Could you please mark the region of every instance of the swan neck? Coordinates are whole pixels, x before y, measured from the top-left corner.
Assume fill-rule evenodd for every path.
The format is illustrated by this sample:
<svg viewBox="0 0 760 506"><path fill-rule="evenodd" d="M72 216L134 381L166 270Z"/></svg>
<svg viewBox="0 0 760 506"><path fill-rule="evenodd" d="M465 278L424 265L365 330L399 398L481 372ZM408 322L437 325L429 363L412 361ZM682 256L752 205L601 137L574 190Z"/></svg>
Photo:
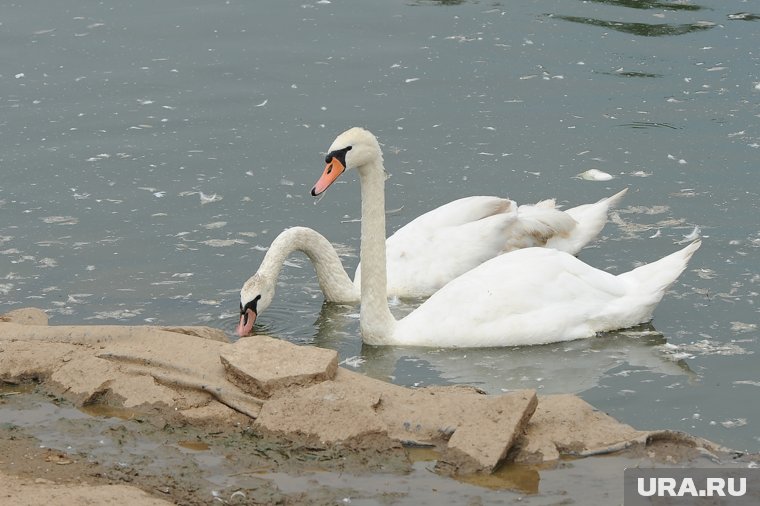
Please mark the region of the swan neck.
<svg viewBox="0 0 760 506"><path fill-rule="evenodd" d="M326 300L334 302L353 302L359 299L357 290L352 281L347 274L332 244L323 236L314 230L306 227L294 227L284 231L275 239L267 252L259 270L271 275L271 279L276 280L286 259L294 252L299 251L305 254L314 266L320 287Z"/></svg>
<svg viewBox="0 0 760 506"><path fill-rule="evenodd" d="M387 300L386 242L384 187L386 176L381 160L376 160L358 168L361 184L361 205L362 209L360 257L362 266L361 271L361 308L360 325L364 342L368 344L389 344L396 323L390 311Z"/></svg>

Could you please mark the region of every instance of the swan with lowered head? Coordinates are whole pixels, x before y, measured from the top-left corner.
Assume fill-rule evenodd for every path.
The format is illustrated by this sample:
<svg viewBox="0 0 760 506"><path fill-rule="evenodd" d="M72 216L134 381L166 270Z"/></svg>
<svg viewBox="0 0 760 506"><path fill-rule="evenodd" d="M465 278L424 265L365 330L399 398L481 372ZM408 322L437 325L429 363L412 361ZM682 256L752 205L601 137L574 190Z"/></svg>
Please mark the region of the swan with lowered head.
<svg viewBox="0 0 760 506"><path fill-rule="evenodd" d="M387 294L394 297L427 297L454 278L496 255L524 247L537 246L553 247L575 254L598 234L606 223L608 210L617 205L628 190L624 189L613 196L563 211L558 209L553 199L534 204L517 206L512 200L488 196L467 197L450 202L418 217L400 229L386 240L387 262ZM314 266L321 289L327 301L342 303L354 303L360 300L361 263L357 268L353 281L348 276L332 245L318 232L306 227L293 227L280 233L271 244L257 272L246 281L241 290L239 335L249 335L255 320L269 305L273 299L277 280L284 261L292 252L299 251L305 253Z"/></svg>
<svg viewBox="0 0 760 506"><path fill-rule="evenodd" d="M358 171L361 185L361 306L360 327L364 343L374 345L402 345L444 347L473 347L531 345L589 337L599 332L629 327L649 320L668 287L676 280L701 244L697 241L657 261L616 276L588 265L568 253L553 249L530 247L497 256L453 279L407 316L397 321L390 312L387 301L386 274L384 171L381 149L374 135L365 129L351 128L337 137L328 151L325 170L311 191L315 196L323 192L349 167Z"/></svg>

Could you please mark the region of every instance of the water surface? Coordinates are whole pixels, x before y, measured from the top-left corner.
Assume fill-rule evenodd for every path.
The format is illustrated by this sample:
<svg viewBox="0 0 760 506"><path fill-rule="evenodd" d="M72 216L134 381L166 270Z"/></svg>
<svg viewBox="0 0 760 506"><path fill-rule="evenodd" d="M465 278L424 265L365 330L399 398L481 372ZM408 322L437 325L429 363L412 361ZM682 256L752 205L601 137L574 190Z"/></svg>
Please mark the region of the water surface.
<svg viewBox="0 0 760 506"><path fill-rule="evenodd" d="M0 15L0 135L4 142L0 157L0 311L33 305L48 311L52 324L113 323L206 324L233 332L240 286L257 268L269 243L284 228L298 224L317 228L339 247L349 273L358 264L359 194L355 175L349 173L317 205L307 193L322 170L322 155L337 134L354 125L369 127L381 140L389 173L388 190L389 232L435 206L469 194L499 194L525 204L552 196L568 206L594 201L628 187L629 194L599 238L579 256L596 267L619 273L679 249L697 227L704 244L657 310L652 325L580 341L520 349L430 350L361 346L357 307L324 304L312 270L302 256L294 256L282 273L275 302L260 319L259 330L294 342L336 348L347 366L405 385L474 383L493 393L527 386L543 392L576 392L600 409L638 427L686 430L738 449L758 450L758 306L760 83L758 14L750 2L713 0L681 3L630 1L554 2L311 1L305 2L135 1L112 4L75 1L9 4ZM603 183L575 177L593 167L615 177ZM393 307L399 316L411 308L401 302Z"/></svg>

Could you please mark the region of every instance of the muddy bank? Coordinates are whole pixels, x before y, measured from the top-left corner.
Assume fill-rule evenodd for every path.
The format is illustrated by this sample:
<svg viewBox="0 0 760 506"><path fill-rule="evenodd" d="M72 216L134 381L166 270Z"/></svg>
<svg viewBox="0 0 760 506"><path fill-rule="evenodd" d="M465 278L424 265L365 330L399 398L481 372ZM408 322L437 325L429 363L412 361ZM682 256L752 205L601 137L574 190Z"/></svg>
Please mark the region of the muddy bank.
<svg viewBox="0 0 760 506"><path fill-rule="evenodd" d="M675 463L708 456L716 462L733 457L727 450L702 439L676 432L639 430L620 423L572 395L537 396L532 389L487 396L469 386L410 389L374 380L339 367L335 351L295 345L260 335L230 343L221 331L203 327L164 328L144 326L48 326L44 312L27 308L6 314L0 324L0 379L9 384L35 383L48 393L91 412L103 411L143 421L143 428L195 431L196 436L213 433L231 436L229 444L240 450L229 455L247 451L263 456L263 463L273 458L244 438L281 446L290 458L280 458L275 472L291 473L287 460L306 461L322 470L351 461L350 472L379 470L411 473L410 447L429 449L435 456L432 469L441 476L470 477L481 481L509 466L561 467L562 458L622 454ZM25 481L7 477L14 495L40 488L42 494L59 485L36 481L45 477L30 475ZM273 486L259 502L288 502ZM173 491L166 499L188 502ZM67 488L65 493L80 494L81 488ZM96 490L104 494L116 491L107 487ZM155 486L141 486L155 493Z"/></svg>

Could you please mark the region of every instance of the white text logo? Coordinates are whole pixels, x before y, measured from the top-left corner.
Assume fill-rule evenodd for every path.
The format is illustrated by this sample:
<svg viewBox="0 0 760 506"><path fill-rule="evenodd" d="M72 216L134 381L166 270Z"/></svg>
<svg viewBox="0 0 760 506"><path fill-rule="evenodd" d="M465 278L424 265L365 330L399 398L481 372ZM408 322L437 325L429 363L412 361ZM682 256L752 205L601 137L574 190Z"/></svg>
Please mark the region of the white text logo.
<svg viewBox="0 0 760 506"><path fill-rule="evenodd" d="M704 481L704 487L698 487L694 479L687 477L680 480L670 477L652 477L648 478L638 477L637 482L637 490L640 495L645 497L656 496L661 497L665 496L678 497L724 497L728 496L739 497L746 493L746 478L706 478L700 482Z"/></svg>

